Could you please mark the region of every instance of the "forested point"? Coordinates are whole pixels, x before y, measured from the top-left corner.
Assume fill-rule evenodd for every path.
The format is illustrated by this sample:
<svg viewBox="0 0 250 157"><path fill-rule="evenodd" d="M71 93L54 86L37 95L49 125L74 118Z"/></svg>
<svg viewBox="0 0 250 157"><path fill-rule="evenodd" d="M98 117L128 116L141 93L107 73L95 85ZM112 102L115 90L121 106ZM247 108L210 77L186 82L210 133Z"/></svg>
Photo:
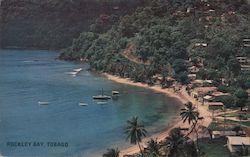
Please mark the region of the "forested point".
<svg viewBox="0 0 250 157"><path fill-rule="evenodd" d="M57 49L66 48L61 51L59 59L88 62L93 70L105 72L125 78L129 78L136 82L148 83L149 85L160 84L163 88L172 86L174 81L184 84L188 84L194 79L209 80L213 80L212 86L218 87L219 91L231 93L234 96L250 88L250 26L250 5L249 0L156 0L94 0L46 0L42 1L38 0L2 0L0 7L1 20L0 25L0 42L2 47L17 47L51 49ZM222 97L222 101L229 106L240 104L236 102L229 104L234 98L228 95L226 98Z"/></svg>
<svg viewBox="0 0 250 157"><path fill-rule="evenodd" d="M237 1L233 0L157 0L153 1L144 1L144 5L138 8L132 14L123 16L117 22L113 22L113 15L103 18L99 18L90 27L90 31L86 32L82 32L80 36L74 40L71 46L63 50L60 56L61 59L71 60L88 61L93 69L127 78L130 78L136 82L142 82L154 85L159 77L163 87L168 87L173 78L183 84L188 84L192 80L187 76L195 73L196 79L202 79L215 80L212 82L222 90L233 93L239 88L247 89L250 88L250 83L249 70L243 69L240 57L249 60L250 54L250 17L249 19L250 8L249 1L241 0ZM226 82L226 86L220 85Z"/></svg>

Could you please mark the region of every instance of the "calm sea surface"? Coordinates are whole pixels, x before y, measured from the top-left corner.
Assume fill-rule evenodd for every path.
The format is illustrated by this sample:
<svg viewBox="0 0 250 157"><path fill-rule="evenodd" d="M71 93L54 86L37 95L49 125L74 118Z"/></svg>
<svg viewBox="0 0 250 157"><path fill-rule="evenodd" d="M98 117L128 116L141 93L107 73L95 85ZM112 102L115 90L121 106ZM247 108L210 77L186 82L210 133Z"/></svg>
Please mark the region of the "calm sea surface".
<svg viewBox="0 0 250 157"><path fill-rule="evenodd" d="M54 52L46 51L16 50L0 50L0 153L5 156L22 156L29 157L39 156L54 157L69 156L94 157L104 153L107 148L114 147L124 147L128 144L123 133L124 126L127 120L136 115L143 121L150 135L163 129L177 113L179 108L178 101L173 98L169 98L161 94L148 90L136 87L115 83L91 72L87 71L88 65L74 63L56 60L58 53ZM92 100L92 96L100 94L102 87L106 95L111 95L111 90L117 90L121 92L120 97L116 100L111 100L104 104ZM85 69L75 77L67 73L76 68L81 68ZM54 146L48 145L48 142L60 142L60 146ZM39 101L49 102L49 105L38 105ZM88 106L79 106L79 102L83 102L88 104Z"/></svg>

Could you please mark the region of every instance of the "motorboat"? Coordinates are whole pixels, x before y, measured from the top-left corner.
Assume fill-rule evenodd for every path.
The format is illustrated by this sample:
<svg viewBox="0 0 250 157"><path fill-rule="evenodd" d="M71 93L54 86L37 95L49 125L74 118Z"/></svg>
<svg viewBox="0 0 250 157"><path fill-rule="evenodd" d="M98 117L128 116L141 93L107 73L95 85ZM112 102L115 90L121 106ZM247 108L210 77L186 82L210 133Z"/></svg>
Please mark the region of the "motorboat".
<svg viewBox="0 0 250 157"><path fill-rule="evenodd" d="M73 69L74 72L78 72L82 71L82 68L76 68L78 69Z"/></svg>
<svg viewBox="0 0 250 157"><path fill-rule="evenodd" d="M118 95L119 93L119 91L112 91L112 95Z"/></svg>

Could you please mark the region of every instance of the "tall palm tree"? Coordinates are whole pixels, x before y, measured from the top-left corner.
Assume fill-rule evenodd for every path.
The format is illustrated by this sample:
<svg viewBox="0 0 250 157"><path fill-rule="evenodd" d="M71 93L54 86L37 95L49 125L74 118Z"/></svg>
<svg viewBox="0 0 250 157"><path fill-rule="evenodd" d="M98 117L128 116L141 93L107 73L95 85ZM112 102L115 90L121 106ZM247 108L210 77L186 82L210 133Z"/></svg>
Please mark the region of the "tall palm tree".
<svg viewBox="0 0 250 157"><path fill-rule="evenodd" d="M119 152L118 148L114 149L113 148L111 149L107 149L107 151L104 155L103 153L103 157L119 157L120 150Z"/></svg>
<svg viewBox="0 0 250 157"><path fill-rule="evenodd" d="M150 154L154 157L160 157L161 156L161 152L160 148L161 150L161 145L156 141L158 140L150 139L152 140L148 141L147 148L145 148L145 152L148 154Z"/></svg>
<svg viewBox="0 0 250 157"><path fill-rule="evenodd" d="M186 135L186 137L190 135L194 130L196 134L196 142L198 151L199 151L198 134L198 130L196 128L197 122L198 124L199 117L199 113L195 108L191 102L187 102L189 103L185 104L185 108L180 110L183 111L180 114L184 124L187 120L190 126L190 124L192 125L191 128L190 132Z"/></svg>
<svg viewBox="0 0 250 157"><path fill-rule="evenodd" d="M147 137L146 136L147 131L145 130L144 125L138 122L138 117L136 116L134 117L132 117L132 119L127 121L127 125L125 129L125 134L127 135L127 139L129 139L131 144L138 144L138 146L142 155L143 155L142 148L141 150L140 142L141 142L143 137Z"/></svg>
<svg viewBox="0 0 250 157"><path fill-rule="evenodd" d="M196 109L195 111L195 108L191 102L187 102L189 103L185 104L185 108L181 109L181 113L180 114L184 124L187 120L190 126L190 124L192 125L192 129L191 130L186 136L188 136L195 128L199 118L199 113Z"/></svg>
<svg viewBox="0 0 250 157"><path fill-rule="evenodd" d="M180 128L175 128L171 130L168 137L166 137L166 140L164 145L168 146L167 147L167 151L166 155L170 157L175 156L180 153L182 153L182 149L184 144L187 140L188 138L184 136L181 132Z"/></svg>
<svg viewBox="0 0 250 157"><path fill-rule="evenodd" d="M167 147L165 150L166 153L165 156L170 157L203 157L202 153L197 152L197 149L193 141L191 140L182 133L180 128L175 128L171 130L168 137L166 137L165 142L162 147L167 146Z"/></svg>

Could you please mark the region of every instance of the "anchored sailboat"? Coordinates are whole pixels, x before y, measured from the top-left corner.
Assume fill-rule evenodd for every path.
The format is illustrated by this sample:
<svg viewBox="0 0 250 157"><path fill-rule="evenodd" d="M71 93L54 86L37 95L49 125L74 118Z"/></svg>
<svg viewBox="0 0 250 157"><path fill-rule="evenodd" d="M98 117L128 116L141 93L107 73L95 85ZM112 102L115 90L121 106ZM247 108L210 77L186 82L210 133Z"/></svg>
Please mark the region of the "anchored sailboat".
<svg viewBox="0 0 250 157"><path fill-rule="evenodd" d="M103 94L103 88L102 91L101 95L94 96L91 98L98 100L96 99L101 100L106 100L111 99L111 97Z"/></svg>

